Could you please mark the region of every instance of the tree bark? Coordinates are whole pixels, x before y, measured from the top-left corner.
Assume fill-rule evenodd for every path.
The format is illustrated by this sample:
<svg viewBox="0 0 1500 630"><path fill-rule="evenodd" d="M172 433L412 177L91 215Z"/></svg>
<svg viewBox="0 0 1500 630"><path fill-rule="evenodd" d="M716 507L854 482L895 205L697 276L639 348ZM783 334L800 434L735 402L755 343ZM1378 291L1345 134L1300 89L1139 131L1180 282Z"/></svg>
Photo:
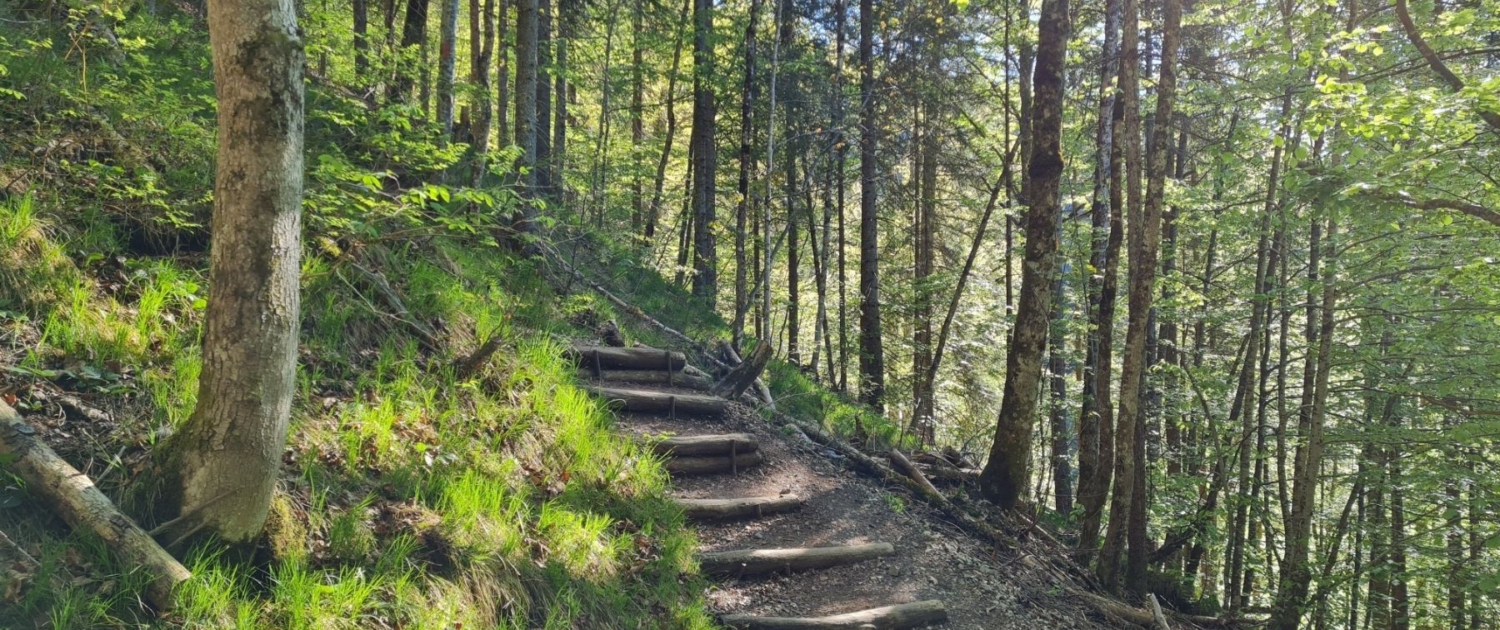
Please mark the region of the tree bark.
<svg viewBox="0 0 1500 630"><path fill-rule="evenodd" d="M539 194L546 195L553 191L552 151L551 140L553 79L555 75L553 52L553 0L537 0L536 53L536 67L537 79L534 88L534 99L536 111L534 176L533 184Z"/></svg>
<svg viewBox="0 0 1500 630"><path fill-rule="evenodd" d="M413 47L426 47L426 32L429 1L425 0L407 0L400 44L400 49L404 52ZM409 64L403 62L398 65L397 76L388 89L387 99L396 102L405 103L410 96L413 83Z"/></svg>
<svg viewBox="0 0 1500 630"><path fill-rule="evenodd" d="M1122 0L1122 28L1120 74L1120 100L1123 110L1123 135L1116 138L1123 152L1125 172L1125 205L1123 214L1128 215L1132 225L1141 225L1141 166L1139 92L1140 43L1139 38L1140 9L1136 0ZM1096 568L1100 581L1113 591L1118 580L1121 555L1125 549L1133 496L1134 480L1138 465L1135 460L1136 424L1125 420L1123 410L1120 417L1115 419L1113 487L1108 527ZM1123 408L1128 391L1122 370L1120 403ZM1132 228L1132 250L1136 249L1135 232L1143 231ZM1099 365L1101 369L1109 364L1102 360ZM1135 273L1132 259L1132 278ZM1133 408L1139 401L1131 401ZM1101 344L1101 353L1106 348Z"/></svg>
<svg viewBox="0 0 1500 630"><path fill-rule="evenodd" d="M732 326L732 342L737 346L741 344L744 335L745 319L750 300L748 279L749 275L747 248L751 186L756 164L753 152L754 128L754 102L756 95L756 50L757 44L756 29L762 0L751 0L744 37L744 78L742 85L740 141L735 224L735 315Z"/></svg>
<svg viewBox="0 0 1500 630"><path fill-rule="evenodd" d="M280 470L294 392L299 315L304 104L303 47L292 6L277 0L209 0L209 24L218 102L218 148L209 279L210 297L206 313L198 403L191 417L166 446L169 473L179 485L167 490L182 515L192 515L190 527L230 543L249 543L261 534Z"/></svg>
<svg viewBox="0 0 1500 630"><path fill-rule="evenodd" d="M1064 165L1061 152L1061 136L1066 46L1070 31L1068 0L1043 0L1034 77L1033 153L1028 163L1030 208L1026 216L1026 248L1021 291L1015 326L1007 352L1007 366L1003 398L994 441L979 484L984 495L1004 509L1014 507L1028 484L1032 434L1038 397L1042 358L1046 343L1053 277L1059 245L1055 226L1060 209L1060 181Z"/></svg>
<svg viewBox="0 0 1500 630"><path fill-rule="evenodd" d="M882 408L885 391L884 378L884 357L881 320L878 251L877 162L877 122L875 118L875 87L873 49L873 0L860 0L860 35L859 50L861 70L860 149L860 300L860 400L878 410Z"/></svg>
<svg viewBox="0 0 1500 630"><path fill-rule="evenodd" d="M672 64L668 76L668 83L665 95L665 110L666 126L662 150L658 157L653 194L643 234L648 243L653 242L661 213L662 200L666 171L677 129L677 119L675 107L677 84L683 47L683 36L694 0L684 0L678 20L676 42Z"/></svg>
<svg viewBox="0 0 1500 630"><path fill-rule="evenodd" d="M917 181L920 187L914 220L913 233L915 242L913 267L914 303L913 363L914 403L912 425L921 444L934 444L936 439L935 401L932 381L927 378L933 369L932 295L934 291L932 284L934 249L936 198L938 140L930 118L924 121Z"/></svg>
<svg viewBox="0 0 1500 630"><path fill-rule="evenodd" d="M714 52L711 45L713 25L713 0L694 0L694 108L691 141L693 148L692 168L693 172L692 205L694 220L693 243L694 247L692 293L712 310L716 307L717 289L717 262L715 224L717 149L715 140L716 130L716 103L712 88Z"/></svg>
<svg viewBox="0 0 1500 630"><path fill-rule="evenodd" d="M1108 342L1112 339L1113 320L1104 318L1103 289L1111 272L1109 244L1112 230L1112 174L1116 169L1112 159L1116 150L1113 144L1115 111L1119 96L1114 82L1119 72L1119 35L1121 16L1121 0L1106 0L1099 103L1095 133L1096 148L1090 217L1092 225L1089 269L1086 275L1087 308L1089 321L1080 409L1077 501L1083 508L1079 521L1079 549L1092 553L1097 545L1099 529L1113 471L1113 432L1110 393Z"/></svg>
<svg viewBox="0 0 1500 630"><path fill-rule="evenodd" d="M533 196L536 182L534 167L537 162L537 115L538 55L538 0L517 0L515 103L515 119L514 142L521 150L516 166L521 172L520 176L523 196Z"/></svg>
<svg viewBox="0 0 1500 630"><path fill-rule="evenodd" d="M439 56L439 74L437 86L437 113L445 141L451 140L454 132L454 113L455 105L454 86L456 78L456 44L459 0L442 0L441 13Z"/></svg>

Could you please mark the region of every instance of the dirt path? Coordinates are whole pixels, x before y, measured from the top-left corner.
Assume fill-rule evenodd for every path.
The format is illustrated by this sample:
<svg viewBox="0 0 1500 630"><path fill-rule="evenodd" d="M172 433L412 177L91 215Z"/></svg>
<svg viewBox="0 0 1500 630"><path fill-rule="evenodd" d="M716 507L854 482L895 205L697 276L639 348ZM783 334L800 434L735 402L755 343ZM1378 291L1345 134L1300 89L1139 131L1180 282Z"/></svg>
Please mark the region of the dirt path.
<svg viewBox="0 0 1500 630"><path fill-rule="evenodd" d="M736 404L720 417L704 418L621 412L618 417L619 430L643 436L697 436L744 432L755 436L765 463L738 472L676 478L676 496L691 499L721 499L795 494L806 501L801 511L735 521L698 524L702 551L828 546L884 542L894 545L894 555L850 565L776 576L719 579L707 597L716 613L784 617L818 617L937 598L945 604L949 621L939 627L970 629L1118 628L1061 591L1050 577L1021 561L1027 552L1001 554L945 522L922 502L909 499L902 490L853 474L842 465L841 457L794 432L783 433L751 410ZM693 393L686 389L602 383L663 392Z"/></svg>

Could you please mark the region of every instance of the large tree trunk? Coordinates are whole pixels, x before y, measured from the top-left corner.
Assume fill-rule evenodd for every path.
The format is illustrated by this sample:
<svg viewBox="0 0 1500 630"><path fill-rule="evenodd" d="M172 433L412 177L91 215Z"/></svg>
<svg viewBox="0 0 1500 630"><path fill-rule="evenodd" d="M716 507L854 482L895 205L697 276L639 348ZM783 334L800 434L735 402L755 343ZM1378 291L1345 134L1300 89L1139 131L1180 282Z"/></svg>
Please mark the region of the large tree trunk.
<svg viewBox="0 0 1500 630"><path fill-rule="evenodd" d="M1026 244L1021 291L1015 326L1007 353L1007 367L1003 398L994 441L979 485L985 496L1003 508L1014 507L1028 483L1032 433L1038 399L1042 359L1046 343L1053 277L1059 246L1055 224L1060 209L1060 181L1064 165L1061 152L1061 136L1066 46L1070 32L1068 0L1043 0L1039 23L1039 34L1034 77L1035 105L1032 124L1033 152L1028 163L1031 185L1029 192L1031 205L1025 218Z"/></svg>
<svg viewBox="0 0 1500 630"><path fill-rule="evenodd" d="M510 103L510 84L509 80L510 70L507 51L511 46L508 42L510 0L498 0L498 30L495 44L500 56L494 60L496 65L496 80L497 90L494 110L496 118L493 125L496 132L496 146L503 148L509 146L510 123L509 119Z"/></svg>
<svg viewBox="0 0 1500 630"><path fill-rule="evenodd" d="M1141 225L1141 165L1139 95L1140 42L1139 37L1140 11L1136 0L1122 0L1122 31L1120 69L1120 98L1123 109L1123 135L1116 137L1123 153L1125 172L1125 205L1123 209L1133 225ZM1137 463L1134 456L1136 425L1120 417L1115 419L1113 488L1108 527L1096 568L1100 580L1113 589L1119 578L1120 559L1125 547ZM1120 401L1123 407L1128 390L1122 373ZM1101 360L1100 368L1109 364Z"/></svg>
<svg viewBox="0 0 1500 630"><path fill-rule="evenodd" d="M1096 149L1091 207L1091 236L1090 273L1086 274L1087 310L1089 321L1080 409L1077 500L1083 509L1079 522L1079 549L1092 552L1097 545L1104 504L1108 496L1113 464L1113 429L1109 373L1107 340L1112 340L1113 321L1104 317L1103 292L1107 277L1112 275L1108 245L1111 239L1112 211L1110 200L1118 192L1112 190L1112 174L1117 167L1112 158L1117 149L1114 145L1114 118L1118 96L1114 83L1119 71L1119 35L1121 16L1121 0L1106 0L1100 81L1100 95L1095 134Z"/></svg>
<svg viewBox="0 0 1500 630"><path fill-rule="evenodd" d="M860 0L860 35L859 50L861 69L861 103L860 120L861 132L860 267L860 349L860 400L878 409L882 406L885 391L884 380L884 356L881 323L878 253L877 156L873 46L873 0Z"/></svg>
<svg viewBox="0 0 1500 630"><path fill-rule="evenodd" d="M247 543L260 536L280 470L294 391L299 314L304 102L302 42L291 5L277 0L209 0L209 23L218 109L218 145L209 282L211 292L206 315L197 407L166 447L177 488L169 488L182 515L190 515L188 532L199 531L232 543Z"/></svg>
<svg viewBox="0 0 1500 630"><path fill-rule="evenodd" d="M712 48L713 14L713 0L694 0L694 105L693 122L690 142L693 148L692 168L693 172L692 205L694 220L694 231L692 237L694 247L692 293L711 309L715 308L717 295L717 268L716 237L714 233L716 192L717 149L715 140L716 126L716 104L712 86L714 53Z"/></svg>

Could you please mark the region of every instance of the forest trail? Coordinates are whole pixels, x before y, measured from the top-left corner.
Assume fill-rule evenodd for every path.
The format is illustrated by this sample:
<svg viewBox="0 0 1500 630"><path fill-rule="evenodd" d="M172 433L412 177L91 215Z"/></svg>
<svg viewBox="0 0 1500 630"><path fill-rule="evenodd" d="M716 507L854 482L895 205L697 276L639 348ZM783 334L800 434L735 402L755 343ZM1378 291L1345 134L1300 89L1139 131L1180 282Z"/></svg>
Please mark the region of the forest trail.
<svg viewBox="0 0 1500 630"><path fill-rule="evenodd" d="M963 629L1118 628L1070 595L1049 576L1022 563L1025 552L1000 552L942 519L938 513L901 490L851 472L838 453L817 444L796 428L775 426L746 405L731 402L719 414L677 405L677 400L697 400L704 392L679 380L673 385L644 385L632 374L629 382L608 378L621 373L603 370L604 381L591 377L598 367L581 360L592 390L615 409L618 430L658 444L656 450L668 457L677 499L686 501L747 499L770 508L739 508L737 517L696 517L702 566L716 583L705 596L710 607L728 626L750 628L958 628ZM721 561L731 551L808 549L835 556L825 567L799 570L793 560L741 563ZM669 402L640 411L638 394L648 392Z"/></svg>

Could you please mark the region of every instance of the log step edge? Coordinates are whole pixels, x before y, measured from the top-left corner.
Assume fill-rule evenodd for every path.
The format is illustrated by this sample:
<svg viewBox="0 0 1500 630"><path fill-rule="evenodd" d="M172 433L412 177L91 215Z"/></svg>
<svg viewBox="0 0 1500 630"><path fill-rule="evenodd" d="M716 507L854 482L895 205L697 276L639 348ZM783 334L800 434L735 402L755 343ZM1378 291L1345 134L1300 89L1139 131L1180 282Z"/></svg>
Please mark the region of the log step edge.
<svg viewBox="0 0 1500 630"><path fill-rule="evenodd" d="M855 545L801 548L767 549L752 549L699 553L698 560L701 570L706 574L736 576L740 577L773 573L823 569L858 563L894 554L894 547L889 543L880 542Z"/></svg>
<svg viewBox="0 0 1500 630"><path fill-rule="evenodd" d="M794 493L786 495L724 499L674 499L675 503L684 510L685 515L691 520L702 521L727 520L741 518L754 518L793 511L802 507L804 500Z"/></svg>
<svg viewBox="0 0 1500 630"><path fill-rule="evenodd" d="M725 615L720 620L726 627L744 630L781 630L846 629L903 630L934 624L946 622L948 618L945 606L940 600L928 600L911 603L875 608L844 614L813 618L761 617L749 615Z"/></svg>

